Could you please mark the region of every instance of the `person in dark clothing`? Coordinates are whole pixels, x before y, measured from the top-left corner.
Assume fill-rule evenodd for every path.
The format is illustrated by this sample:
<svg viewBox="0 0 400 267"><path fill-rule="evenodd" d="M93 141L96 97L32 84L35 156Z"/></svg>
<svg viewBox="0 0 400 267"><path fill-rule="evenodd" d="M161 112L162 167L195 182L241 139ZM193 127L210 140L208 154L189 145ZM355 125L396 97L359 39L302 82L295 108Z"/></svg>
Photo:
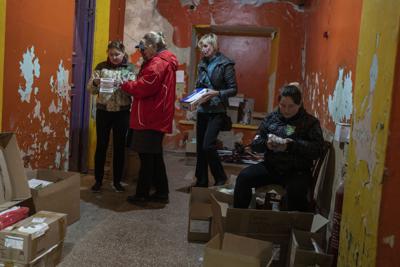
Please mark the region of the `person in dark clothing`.
<svg viewBox="0 0 400 267"><path fill-rule="evenodd" d="M119 84L124 80L130 79L135 80L134 66L127 61L127 56L123 43L119 41L111 41L108 45L107 54L108 56L107 61L102 62L97 65L87 85L87 90L92 94L97 95L96 102L96 133L97 137L96 141L95 164L95 183L91 189L94 192L100 192L102 185L106 156L111 129L113 138L113 187L118 192L123 192L124 188L121 184L124 162L126 134L129 126L129 116L130 112L131 96L121 90Z"/></svg>
<svg viewBox="0 0 400 267"><path fill-rule="evenodd" d="M165 133L171 133L175 107L176 72L178 65L177 57L171 52L167 50L164 35L159 32L150 32L145 34L140 43L136 46L140 51L144 60L136 81L130 81L123 83L121 89L135 97L132 105L130 126L133 130L132 135L131 149L139 153L140 165L139 177L135 194L128 197L127 201L133 204L141 204L149 201L165 203L169 203L169 192L167 175L163 155L163 150L162 143ZM156 191L150 196L150 189L153 184Z"/></svg>
<svg viewBox="0 0 400 267"><path fill-rule="evenodd" d="M321 127L318 119L306 112L302 104L302 97L300 89L294 85L283 86L279 96L279 106L277 110L271 113L264 118L252 143L252 150L259 152L264 152L264 161L246 168L241 171L237 178L234 191L234 208L248 208L251 200L252 188L256 188L270 184L277 184L283 186L287 192L288 210L307 211L308 207L307 193L311 177L311 169L313 165L313 161L320 157L322 153L324 142Z"/></svg>
<svg viewBox="0 0 400 267"><path fill-rule="evenodd" d="M198 66L198 78L196 84L196 88L208 88L209 92L203 95L197 111L196 138L197 148L197 159L195 175L197 180L195 186L204 187L208 187L208 165L215 180L215 185L222 185L228 180L217 153L216 146L218 133L222 130L227 115L226 110L229 104L228 98L236 95L237 91L237 85L234 65L235 63L218 51L217 37L214 33L204 35L199 41L197 46L201 49L202 59Z"/></svg>

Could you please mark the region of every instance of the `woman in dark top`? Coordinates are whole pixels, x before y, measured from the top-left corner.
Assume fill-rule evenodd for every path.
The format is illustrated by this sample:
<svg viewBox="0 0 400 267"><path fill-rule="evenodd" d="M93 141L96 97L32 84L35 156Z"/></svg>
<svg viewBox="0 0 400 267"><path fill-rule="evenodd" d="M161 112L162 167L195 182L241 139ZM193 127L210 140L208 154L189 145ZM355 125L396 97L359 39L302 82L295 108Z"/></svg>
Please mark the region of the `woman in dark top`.
<svg viewBox="0 0 400 267"><path fill-rule="evenodd" d="M314 160L320 157L322 153L324 142L321 127L318 119L306 112L302 104L302 97L300 89L294 85L289 85L282 88L279 98L279 108L265 117L258 130L258 132L252 143L252 149L258 152L264 152L264 161L246 168L241 171L236 181L234 193L234 208L248 208L251 198L252 192L252 188L256 188L270 184L277 184L282 186L287 190L288 210L307 211L308 207L307 194L311 176L311 170Z"/></svg>
<svg viewBox="0 0 400 267"><path fill-rule="evenodd" d="M118 192L123 192L124 188L120 183L122 176L124 164L125 146L126 135L129 127L129 119L131 100L131 96L120 90L120 84L125 80L135 80L134 66L128 62L128 58L123 43L119 41L112 41L108 44L107 51L107 60L98 64L88 82L87 89L90 93L97 96L96 101L96 131L97 137L96 141L95 164L95 184L91 187L92 192L100 192L101 190L104 173L104 169L108 144L111 130L113 139L113 187ZM108 81L107 87L103 82Z"/></svg>
<svg viewBox="0 0 400 267"><path fill-rule="evenodd" d="M218 134L223 127L226 116L226 111L228 104L228 98L237 94L237 86L234 65L235 63L218 51L217 37L214 33L204 35L199 41L197 46L201 49L202 59L198 66L198 78L196 84L196 88L208 88L209 92L203 95L202 99L197 111L197 130L196 134L197 150L197 158L196 171L195 175L197 180L195 186L204 187L208 187L208 165L215 180L215 185L222 185L228 180L217 153L216 144Z"/></svg>

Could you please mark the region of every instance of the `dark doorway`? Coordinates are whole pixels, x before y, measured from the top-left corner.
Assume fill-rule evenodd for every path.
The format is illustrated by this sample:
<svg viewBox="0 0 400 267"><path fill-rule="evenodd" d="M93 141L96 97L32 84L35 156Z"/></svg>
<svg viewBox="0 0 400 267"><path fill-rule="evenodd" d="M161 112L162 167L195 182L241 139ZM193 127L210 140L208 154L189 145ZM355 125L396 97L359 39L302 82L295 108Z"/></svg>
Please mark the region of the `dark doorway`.
<svg viewBox="0 0 400 267"><path fill-rule="evenodd" d="M90 77L92 66L92 60L95 8L95 0L75 0L75 33L73 59L72 79L71 108L70 145L70 150L69 169L72 171L87 172L88 168L87 163L89 120L89 96L86 90L86 84Z"/></svg>

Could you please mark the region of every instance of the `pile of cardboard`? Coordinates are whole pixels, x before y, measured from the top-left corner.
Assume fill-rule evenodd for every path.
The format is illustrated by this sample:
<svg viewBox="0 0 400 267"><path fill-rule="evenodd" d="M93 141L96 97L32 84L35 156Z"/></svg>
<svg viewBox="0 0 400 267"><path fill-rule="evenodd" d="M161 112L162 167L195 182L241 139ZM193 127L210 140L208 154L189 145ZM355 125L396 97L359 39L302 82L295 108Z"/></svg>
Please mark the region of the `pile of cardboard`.
<svg viewBox="0 0 400 267"><path fill-rule="evenodd" d="M0 211L10 210L18 205L28 207L33 215L7 227L0 231L0 266L56 266L60 260L67 224L67 217L70 224L78 220L80 216L79 208L80 194L80 174L54 170L43 170L25 171L16 139L15 133L0 133L0 142Z"/></svg>
<svg viewBox="0 0 400 267"><path fill-rule="evenodd" d="M36 179L36 180L50 182L47 186L36 188L31 188L31 192L33 203L33 207L36 212L44 210L58 212L67 214L67 221L69 225L79 220L80 216L80 173L68 172L56 170L38 169L39 170L28 171L27 176L29 180Z"/></svg>
<svg viewBox="0 0 400 267"><path fill-rule="evenodd" d="M210 263L220 266L264 266L269 258L271 266L300 266L299 264L305 262L322 266L330 266L332 257L324 253L322 249L317 251L311 246L305 240L305 236L298 233L305 233L313 238L320 247L322 247L321 235L313 233L322 230L328 221L320 215L311 213L248 209L240 209L232 208L233 195L226 193L220 188L198 188L194 187L191 194L189 208L188 241L193 242L207 242L205 249L205 266L217 266ZM227 235L229 240L241 240L237 244L241 249L237 252L231 251L224 246ZM270 247L271 253L264 254L259 251L260 247ZM204 223L201 231L193 227L195 222ZM237 265L223 265L234 261ZM250 251L256 253L250 255L245 252ZM267 242L259 245L260 240ZM248 239L240 239L244 236ZM271 258L265 257L269 254Z"/></svg>
<svg viewBox="0 0 400 267"><path fill-rule="evenodd" d="M34 215L19 222L1 231L0 232L0 262L5 266L55 266L60 262L62 249L66 231L66 215L60 213L41 211Z"/></svg>

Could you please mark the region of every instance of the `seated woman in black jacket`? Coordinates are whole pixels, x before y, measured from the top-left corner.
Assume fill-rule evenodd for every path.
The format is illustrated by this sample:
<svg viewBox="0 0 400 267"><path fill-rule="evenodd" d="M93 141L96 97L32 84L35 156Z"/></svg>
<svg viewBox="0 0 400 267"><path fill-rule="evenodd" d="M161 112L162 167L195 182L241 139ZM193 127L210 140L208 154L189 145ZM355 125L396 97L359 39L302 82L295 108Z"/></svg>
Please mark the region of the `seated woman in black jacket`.
<svg viewBox="0 0 400 267"><path fill-rule="evenodd" d="M313 161L321 155L324 143L321 127L318 119L306 112L302 104L302 94L298 87L294 85L287 85L282 88L279 97L279 106L277 110L267 115L262 122L252 143L252 150L259 152L264 152L264 161L246 168L241 171L236 182L234 194L234 208L248 208L251 198L252 192L252 188L256 188L270 184L277 184L282 186L287 190L288 210L306 211L308 207L307 195Z"/></svg>

